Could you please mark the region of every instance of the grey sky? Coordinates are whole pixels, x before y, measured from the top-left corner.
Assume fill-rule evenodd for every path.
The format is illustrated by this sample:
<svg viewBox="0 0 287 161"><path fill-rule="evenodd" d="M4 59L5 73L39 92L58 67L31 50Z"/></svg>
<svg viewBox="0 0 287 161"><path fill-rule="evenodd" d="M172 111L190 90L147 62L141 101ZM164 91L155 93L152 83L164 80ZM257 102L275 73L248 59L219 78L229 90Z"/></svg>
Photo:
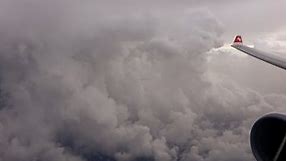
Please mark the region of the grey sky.
<svg viewBox="0 0 287 161"><path fill-rule="evenodd" d="M286 1L282 0L278 0L274 1L270 0L245 0L241 1L235 0L182 0L178 1L172 0L159 0L153 1L151 0L143 1L123 0L115 1L109 0L104 2L90 1L86 3L90 4L94 4L99 7L98 9L104 12L108 12L111 14L116 14L119 12L129 12L132 14L145 13L152 12L156 12L160 14L164 17L164 15L173 16L178 16L177 14L187 9L192 8L206 8L210 10L215 16L218 20L224 24L225 28L225 33L224 37L226 41L228 40L226 36L231 36L235 34L240 33L244 35L252 37L252 39L260 34L264 34L272 32L285 31L285 13Z"/></svg>
<svg viewBox="0 0 287 161"><path fill-rule="evenodd" d="M257 0L252 1L206 0L179 1L171 0L146 1L118 0L99 1L55 0L0 0L0 160L11 161L35 160L48 161L218 161L254 160L248 141L251 124L260 116L271 111L284 112L286 103L285 84L285 72L261 61L248 57L226 45L231 42L235 34L242 34L248 44L268 48L281 54L285 54L285 1Z"/></svg>

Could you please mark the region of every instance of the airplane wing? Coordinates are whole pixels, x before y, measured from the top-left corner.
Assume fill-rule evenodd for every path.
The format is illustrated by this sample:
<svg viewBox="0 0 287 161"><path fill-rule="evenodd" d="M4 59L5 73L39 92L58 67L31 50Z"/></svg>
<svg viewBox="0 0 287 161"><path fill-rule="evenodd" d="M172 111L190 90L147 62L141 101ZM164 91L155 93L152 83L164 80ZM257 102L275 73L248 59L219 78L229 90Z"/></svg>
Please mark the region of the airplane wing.
<svg viewBox="0 0 287 161"><path fill-rule="evenodd" d="M242 43L242 38L239 34L238 36L236 36L234 41L232 45L231 46L238 50L239 50L249 55L254 57L271 64L286 70L286 62L285 58L280 57L274 54L263 52L265 51L261 51L254 48L251 48L247 46Z"/></svg>

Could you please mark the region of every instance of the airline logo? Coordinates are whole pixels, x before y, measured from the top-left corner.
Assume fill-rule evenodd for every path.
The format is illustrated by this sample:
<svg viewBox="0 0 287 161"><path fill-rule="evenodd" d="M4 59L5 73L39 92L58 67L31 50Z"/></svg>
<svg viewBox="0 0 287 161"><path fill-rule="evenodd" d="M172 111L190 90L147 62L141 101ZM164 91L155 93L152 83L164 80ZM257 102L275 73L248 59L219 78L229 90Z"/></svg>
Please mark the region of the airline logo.
<svg viewBox="0 0 287 161"><path fill-rule="evenodd" d="M242 43L242 39L240 35L239 35L235 37L234 43Z"/></svg>

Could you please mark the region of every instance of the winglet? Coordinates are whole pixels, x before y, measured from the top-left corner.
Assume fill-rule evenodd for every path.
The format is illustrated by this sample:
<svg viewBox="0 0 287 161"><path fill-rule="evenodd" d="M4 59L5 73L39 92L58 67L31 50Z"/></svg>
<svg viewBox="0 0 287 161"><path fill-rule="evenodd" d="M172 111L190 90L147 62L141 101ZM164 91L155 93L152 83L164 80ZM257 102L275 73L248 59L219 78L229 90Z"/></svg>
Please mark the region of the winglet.
<svg viewBox="0 0 287 161"><path fill-rule="evenodd" d="M243 43L242 38L240 35L237 35L235 38L233 43L236 44L242 44Z"/></svg>

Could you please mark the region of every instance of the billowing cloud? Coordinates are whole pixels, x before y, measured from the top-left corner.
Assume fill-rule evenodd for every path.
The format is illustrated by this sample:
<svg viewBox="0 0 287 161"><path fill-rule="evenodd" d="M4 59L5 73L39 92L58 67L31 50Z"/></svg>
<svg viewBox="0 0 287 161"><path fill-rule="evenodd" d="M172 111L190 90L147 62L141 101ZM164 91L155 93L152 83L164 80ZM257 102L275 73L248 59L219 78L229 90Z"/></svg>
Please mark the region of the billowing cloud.
<svg viewBox="0 0 287 161"><path fill-rule="evenodd" d="M220 77L221 68L209 62L212 55L212 63L220 62L216 56L222 51L210 50L224 45L221 39L224 29L223 24L206 8L193 8L182 11L178 17L164 16L153 10L131 14L124 11L117 13L93 9L92 2L81 3L62 0L58 1L40 2L34 0L1 1L0 20L0 60L0 160L11 161L29 160L42 161L95 161L108 160L129 161L134 160L179 161L253 160L248 141L250 127L255 119L262 114L273 111L283 112L285 105L285 95L281 93L265 94L249 88L232 79ZM229 71L224 71L225 76Z"/></svg>

